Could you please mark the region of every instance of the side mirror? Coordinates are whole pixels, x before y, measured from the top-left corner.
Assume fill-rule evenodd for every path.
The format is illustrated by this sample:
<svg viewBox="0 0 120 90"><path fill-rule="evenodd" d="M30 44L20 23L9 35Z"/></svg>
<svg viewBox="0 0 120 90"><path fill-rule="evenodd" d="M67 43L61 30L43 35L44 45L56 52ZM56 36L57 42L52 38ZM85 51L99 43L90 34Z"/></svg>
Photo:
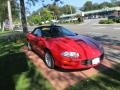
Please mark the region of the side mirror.
<svg viewBox="0 0 120 90"><path fill-rule="evenodd" d="M80 35L77 33L75 33L75 35Z"/></svg>
<svg viewBox="0 0 120 90"><path fill-rule="evenodd" d="M39 35L35 34L33 35L37 36Z"/></svg>
<svg viewBox="0 0 120 90"><path fill-rule="evenodd" d="M47 39L43 37L39 37L39 40L44 41Z"/></svg>

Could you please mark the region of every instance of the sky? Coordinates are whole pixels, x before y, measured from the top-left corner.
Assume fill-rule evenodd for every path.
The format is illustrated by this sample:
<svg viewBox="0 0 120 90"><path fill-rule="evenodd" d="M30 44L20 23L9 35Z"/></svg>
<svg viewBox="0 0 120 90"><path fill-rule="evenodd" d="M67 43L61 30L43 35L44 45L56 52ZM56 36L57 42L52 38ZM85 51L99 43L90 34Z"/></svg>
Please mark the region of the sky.
<svg viewBox="0 0 120 90"><path fill-rule="evenodd" d="M86 1L92 1L94 3L100 3L106 1L110 2L109 1L111 0L61 0L65 3L63 4L67 4L72 5L78 8L82 7ZM37 2L35 6L33 5L27 5L25 6L29 7L30 12L32 12L38 10L41 6L42 8L42 2L41 1L43 0L39 0L39 2ZM45 2L43 3L47 4L52 3L51 0L45 0Z"/></svg>

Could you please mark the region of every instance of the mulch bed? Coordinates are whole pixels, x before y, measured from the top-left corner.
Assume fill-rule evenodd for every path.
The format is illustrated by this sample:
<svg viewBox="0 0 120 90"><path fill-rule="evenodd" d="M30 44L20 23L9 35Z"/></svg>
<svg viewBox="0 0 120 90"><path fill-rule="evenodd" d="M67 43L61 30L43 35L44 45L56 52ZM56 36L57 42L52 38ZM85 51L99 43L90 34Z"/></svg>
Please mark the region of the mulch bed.
<svg viewBox="0 0 120 90"><path fill-rule="evenodd" d="M21 48L23 49L22 50L26 55L40 71L46 79L48 79L55 89L56 90L63 90L68 87L72 85L73 85L79 81L89 77L92 76L93 76L99 73L99 69L103 69L107 70L107 68L111 68L112 66L117 64L118 63L114 62L104 59L106 60L103 60L102 65L104 65L104 68L100 68L96 69L97 68L92 68L85 70L63 70L58 68L54 69L50 69L46 66L41 58L35 53L31 51L30 52L26 46L25 46Z"/></svg>

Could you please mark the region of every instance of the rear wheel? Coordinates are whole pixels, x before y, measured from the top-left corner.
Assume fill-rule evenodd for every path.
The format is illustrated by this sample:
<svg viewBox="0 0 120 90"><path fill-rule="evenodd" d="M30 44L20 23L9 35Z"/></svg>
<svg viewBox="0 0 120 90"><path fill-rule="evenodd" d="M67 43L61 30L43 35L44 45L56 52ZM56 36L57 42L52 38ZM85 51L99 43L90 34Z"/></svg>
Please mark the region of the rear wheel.
<svg viewBox="0 0 120 90"><path fill-rule="evenodd" d="M49 68L53 69L54 67L54 61L52 56L50 52L48 51L46 51L44 59L47 66Z"/></svg>

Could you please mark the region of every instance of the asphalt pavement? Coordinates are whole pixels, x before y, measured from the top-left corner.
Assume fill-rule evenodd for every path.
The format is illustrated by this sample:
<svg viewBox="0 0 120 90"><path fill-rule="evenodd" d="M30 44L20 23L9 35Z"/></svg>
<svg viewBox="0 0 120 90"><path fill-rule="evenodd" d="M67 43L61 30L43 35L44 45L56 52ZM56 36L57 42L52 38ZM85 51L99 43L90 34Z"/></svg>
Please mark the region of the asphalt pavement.
<svg viewBox="0 0 120 90"><path fill-rule="evenodd" d="M120 49L116 49L111 47L107 47L108 45L112 45L116 46L120 48L120 24L108 24L110 25L104 24L98 24L99 20L100 19L90 19L92 20L87 20L82 24L71 24L61 25L63 26L67 28L68 28L74 32L76 32L76 33L89 36L99 41L104 45L107 45L106 46L106 47L104 46L105 52L105 57L110 60L112 60L116 62L120 63Z"/></svg>

